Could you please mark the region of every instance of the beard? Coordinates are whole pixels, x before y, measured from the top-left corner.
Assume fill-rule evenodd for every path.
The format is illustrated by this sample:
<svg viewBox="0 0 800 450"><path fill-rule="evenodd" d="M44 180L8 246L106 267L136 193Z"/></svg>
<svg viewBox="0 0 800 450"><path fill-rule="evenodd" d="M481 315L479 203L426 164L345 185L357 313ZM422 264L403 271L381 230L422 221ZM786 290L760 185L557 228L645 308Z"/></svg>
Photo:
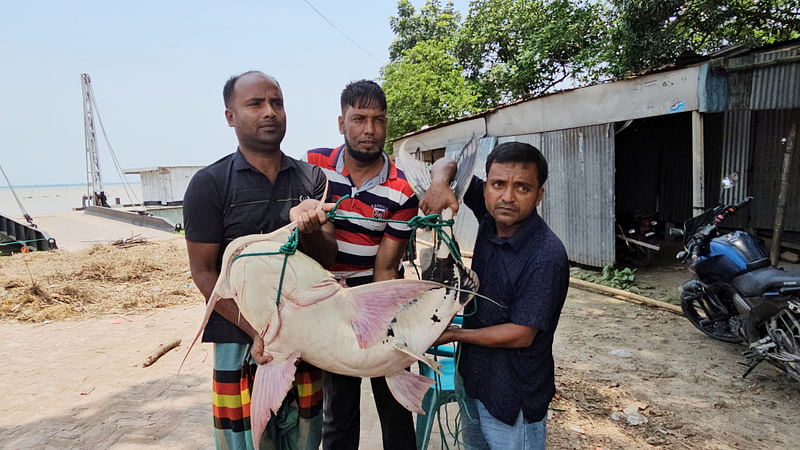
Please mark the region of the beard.
<svg viewBox="0 0 800 450"><path fill-rule="evenodd" d="M345 137L345 145L347 153L355 160L361 163L367 164L372 163L381 158L383 151L381 150L373 152L369 152L360 150L351 146L347 139Z"/></svg>

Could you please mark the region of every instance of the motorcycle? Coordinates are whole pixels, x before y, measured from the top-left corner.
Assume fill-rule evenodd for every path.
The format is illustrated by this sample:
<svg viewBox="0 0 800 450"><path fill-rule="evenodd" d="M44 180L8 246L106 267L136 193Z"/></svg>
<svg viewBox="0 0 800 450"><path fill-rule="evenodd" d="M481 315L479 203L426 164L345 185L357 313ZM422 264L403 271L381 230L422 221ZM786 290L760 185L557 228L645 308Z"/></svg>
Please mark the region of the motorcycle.
<svg viewBox="0 0 800 450"><path fill-rule="evenodd" d="M719 235L718 227L725 219L752 201L751 196L734 205L718 204L684 223L683 230L685 250L678 253L677 258L683 262L689 261L696 278L686 282L680 288L681 307L688 320L703 333L717 340L733 343L743 342L747 344L744 379L760 362L768 361L800 382L800 270L787 271L771 265L768 257L752 235L741 230Z"/></svg>
<svg viewBox="0 0 800 450"><path fill-rule="evenodd" d="M617 251L618 258L622 261L638 267L644 267L649 266L654 258L661 250L660 242L657 232L658 221L652 215L632 217L625 221L622 216L616 225Z"/></svg>

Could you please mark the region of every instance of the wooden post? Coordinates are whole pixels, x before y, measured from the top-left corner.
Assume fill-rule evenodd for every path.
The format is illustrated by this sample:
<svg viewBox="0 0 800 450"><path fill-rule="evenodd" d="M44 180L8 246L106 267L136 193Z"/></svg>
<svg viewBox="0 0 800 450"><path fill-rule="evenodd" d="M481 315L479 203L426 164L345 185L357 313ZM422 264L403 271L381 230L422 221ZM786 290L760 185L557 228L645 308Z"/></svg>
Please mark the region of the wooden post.
<svg viewBox="0 0 800 450"><path fill-rule="evenodd" d="M773 266L777 266L780 256L781 243L786 205L788 197L788 189L792 164L793 153L797 127L797 121L793 121L790 130L788 138L781 139L784 146L784 155L782 171L780 181L779 190L773 235L770 252L770 258Z"/></svg>
<svg viewBox="0 0 800 450"><path fill-rule="evenodd" d="M697 111L692 111L692 174L693 186L692 206L693 216L697 216L705 210L704 177L704 126L703 117L701 113Z"/></svg>

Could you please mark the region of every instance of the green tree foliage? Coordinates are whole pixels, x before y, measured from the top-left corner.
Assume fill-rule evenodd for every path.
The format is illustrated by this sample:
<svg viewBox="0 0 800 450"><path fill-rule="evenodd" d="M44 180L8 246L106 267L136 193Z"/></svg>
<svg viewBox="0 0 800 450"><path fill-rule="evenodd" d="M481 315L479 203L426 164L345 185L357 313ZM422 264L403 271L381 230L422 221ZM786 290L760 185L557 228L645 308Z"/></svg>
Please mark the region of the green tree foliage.
<svg viewBox="0 0 800 450"><path fill-rule="evenodd" d="M467 77L479 87L481 105L486 107L532 95L544 93L563 82L574 85L598 79L602 74L600 56L606 36L605 7L595 2L563 0L473 0L469 13L459 31L456 46L456 54L466 70Z"/></svg>
<svg viewBox="0 0 800 450"><path fill-rule="evenodd" d="M389 138L395 138L428 124L432 125L490 107L563 88L622 77L633 72L679 62L689 62L694 54L705 55L730 45L758 46L800 37L800 0L471 0L469 12L462 22L451 1L429 0L417 11L409 0L398 0L398 15L390 18L390 26L397 36L390 46L390 63L383 68L383 86L389 101Z"/></svg>
<svg viewBox="0 0 800 450"><path fill-rule="evenodd" d="M388 121L387 136L391 139L419 129L424 125L433 125L475 112L477 97L466 83L456 59L447 52L440 41L418 41L413 48L404 51L398 59L383 68L383 88L386 94L388 110Z"/></svg>
<svg viewBox="0 0 800 450"><path fill-rule="evenodd" d="M403 51L411 49L419 42L430 41L446 42L454 36L459 26L461 15L455 8L451 0L443 7L440 0L428 0L418 13L409 0L398 0L398 15L390 17L389 26L397 36L389 47L390 61L397 61L402 55Z"/></svg>
<svg viewBox="0 0 800 450"><path fill-rule="evenodd" d="M397 36L390 47L390 61L382 70L382 85L387 97L388 115L387 138L393 139L420 128L424 125L433 125L477 111L477 97L463 76L463 70L451 50L461 17L450 0L444 7L439 0L428 0L418 12L408 0L399 0L398 5L398 15L390 18L390 26Z"/></svg>
<svg viewBox="0 0 800 450"><path fill-rule="evenodd" d="M641 0L612 0L610 36L607 55L608 70L611 75L619 77L629 73L673 63L681 56L696 54L708 54L730 45L742 45L753 47L800 37L800 2L796 0L664 0L657 1Z"/></svg>

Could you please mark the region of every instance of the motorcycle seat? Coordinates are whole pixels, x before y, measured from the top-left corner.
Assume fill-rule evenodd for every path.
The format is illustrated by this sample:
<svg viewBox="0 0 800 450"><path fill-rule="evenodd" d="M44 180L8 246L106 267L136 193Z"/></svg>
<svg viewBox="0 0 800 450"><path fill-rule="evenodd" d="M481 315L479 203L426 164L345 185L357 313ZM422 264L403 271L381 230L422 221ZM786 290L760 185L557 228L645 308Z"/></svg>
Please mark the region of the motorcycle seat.
<svg viewBox="0 0 800 450"><path fill-rule="evenodd" d="M734 287L745 297L757 296L769 291L774 291L779 292L782 290L800 291L800 269L796 269L788 272L782 269L768 266L740 275L733 280Z"/></svg>

